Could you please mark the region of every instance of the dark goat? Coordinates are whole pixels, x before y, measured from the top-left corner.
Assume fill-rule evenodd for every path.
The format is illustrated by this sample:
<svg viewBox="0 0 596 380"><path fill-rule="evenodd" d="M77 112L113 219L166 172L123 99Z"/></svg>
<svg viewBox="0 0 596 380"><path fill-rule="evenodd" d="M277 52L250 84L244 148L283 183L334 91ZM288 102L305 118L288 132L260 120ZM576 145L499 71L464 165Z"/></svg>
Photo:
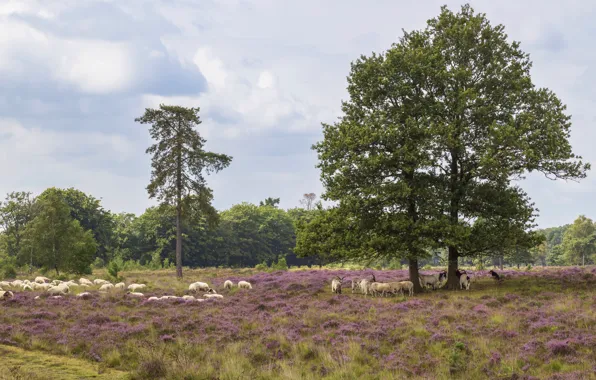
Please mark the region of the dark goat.
<svg viewBox="0 0 596 380"><path fill-rule="evenodd" d="M501 279L501 276L496 272L492 270L490 270L489 273L493 278L494 279L498 281L502 280Z"/></svg>

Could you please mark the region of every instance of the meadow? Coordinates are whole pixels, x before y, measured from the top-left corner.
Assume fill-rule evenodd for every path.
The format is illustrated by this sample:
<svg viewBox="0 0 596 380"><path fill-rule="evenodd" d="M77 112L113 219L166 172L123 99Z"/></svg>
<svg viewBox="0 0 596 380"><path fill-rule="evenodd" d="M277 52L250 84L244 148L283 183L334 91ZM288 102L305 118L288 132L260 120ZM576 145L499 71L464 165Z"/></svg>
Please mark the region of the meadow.
<svg viewBox="0 0 596 380"><path fill-rule="evenodd" d="M263 272L252 269L213 269L187 270L181 282L171 270L123 272L126 283L143 282L149 286L143 292L146 296L183 295L192 281L208 281L224 298L198 302L171 300L152 302L127 296L121 290L104 295L94 292L91 299L83 300L70 295L61 299L33 298L41 292L15 292L14 298L0 301L0 379L92 378L111 379L407 379L415 378L436 379L596 379L596 267L568 268L536 268L529 271L504 270L505 280L499 284L490 278L486 271L478 271L469 291L430 291L411 297L372 298L352 293L345 284L343 295L332 295L329 284L333 275L346 276L346 280L374 272L378 282L407 278L406 270L329 270L321 269ZM253 290L223 290L223 281L250 280ZM95 277L105 278L100 271Z"/></svg>

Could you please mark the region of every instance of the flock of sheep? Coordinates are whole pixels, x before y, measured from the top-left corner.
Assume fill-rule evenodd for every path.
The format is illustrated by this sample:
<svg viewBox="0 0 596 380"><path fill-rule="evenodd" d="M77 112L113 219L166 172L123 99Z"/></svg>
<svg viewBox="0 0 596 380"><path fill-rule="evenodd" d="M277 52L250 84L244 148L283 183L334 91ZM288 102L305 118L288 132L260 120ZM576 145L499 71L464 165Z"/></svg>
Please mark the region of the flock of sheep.
<svg viewBox="0 0 596 380"><path fill-rule="evenodd" d="M33 281L26 280L0 281L0 299L12 298L15 294L10 290L4 290L9 288L13 290L31 291L40 290L44 291L52 298L60 298L69 293L71 288L96 288L101 293L106 293L119 290L128 290L126 294L133 297L145 298L145 294L139 292L148 286L145 284L140 284L132 283L127 286L122 282L113 284L106 280L100 279L96 279L92 281L85 278L80 278L78 282L72 280L68 281L52 280L46 277L39 276ZM205 292L202 299L196 298L192 295L177 296L169 295L158 297L149 297L146 301L155 301L169 299L179 299L187 301L194 301L201 302L206 299L219 298L223 298L223 295L219 294L205 282L194 282L189 285L188 291L192 293ZM246 281L239 281L237 285L239 289L252 289L252 285ZM85 299L90 298L91 293L87 291L80 293L76 296ZM235 285L228 279L224 284L224 289L230 289ZM36 295L35 300L41 297Z"/></svg>
<svg viewBox="0 0 596 380"><path fill-rule="evenodd" d="M401 294L402 296L406 292L413 297L414 284L410 281L382 282L377 282L374 273L370 279L353 279L351 282L352 293L360 292L366 296L370 294L372 296L383 296ZM419 274L420 285L424 288L431 287L434 291L444 285L443 280L447 280L447 271L433 274ZM470 290L471 279L469 274L464 270L457 269L456 274L459 280L460 289ZM335 276L331 282L331 292L337 294L342 294L342 287L345 277ZM499 274L491 270L490 273L493 278L500 280Z"/></svg>

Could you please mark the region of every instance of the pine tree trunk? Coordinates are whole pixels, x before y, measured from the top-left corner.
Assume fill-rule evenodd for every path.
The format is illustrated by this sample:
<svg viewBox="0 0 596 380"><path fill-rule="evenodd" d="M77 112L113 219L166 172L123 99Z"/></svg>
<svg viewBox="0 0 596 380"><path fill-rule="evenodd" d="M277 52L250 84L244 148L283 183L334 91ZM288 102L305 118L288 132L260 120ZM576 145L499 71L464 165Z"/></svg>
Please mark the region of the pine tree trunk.
<svg viewBox="0 0 596 380"><path fill-rule="evenodd" d="M410 281L412 281L414 285L414 292L415 294L419 294L423 292L420 282L419 274L418 261L417 259L410 259L408 260L409 266L409 275Z"/></svg>
<svg viewBox="0 0 596 380"><path fill-rule="evenodd" d="M456 274L458 267L458 255L457 248L449 246L448 249L448 271L446 289L456 290L458 287L458 278Z"/></svg>
<svg viewBox="0 0 596 380"><path fill-rule="evenodd" d="M183 278L182 271L182 244L181 221L181 206L182 205L178 204L176 214L176 274L178 278Z"/></svg>
<svg viewBox="0 0 596 380"><path fill-rule="evenodd" d="M503 258L504 257L500 256L499 257L500 270L503 270Z"/></svg>

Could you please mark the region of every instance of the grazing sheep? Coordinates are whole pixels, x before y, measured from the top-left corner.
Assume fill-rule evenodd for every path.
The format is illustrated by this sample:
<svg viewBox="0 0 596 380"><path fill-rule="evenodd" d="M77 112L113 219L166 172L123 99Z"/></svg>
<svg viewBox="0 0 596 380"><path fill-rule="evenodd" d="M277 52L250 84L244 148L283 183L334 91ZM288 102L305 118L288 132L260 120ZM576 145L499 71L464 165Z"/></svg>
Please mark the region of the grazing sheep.
<svg viewBox="0 0 596 380"><path fill-rule="evenodd" d="M391 293L391 287L388 283L374 282L370 285L370 290L373 296L377 296L379 293L383 295L387 293Z"/></svg>
<svg viewBox="0 0 596 380"><path fill-rule="evenodd" d="M139 284L133 283L128 286L127 289L134 292L135 291L147 288L145 284Z"/></svg>
<svg viewBox="0 0 596 380"><path fill-rule="evenodd" d="M134 292L128 291L127 294L134 297L144 297L144 294L139 292Z"/></svg>
<svg viewBox="0 0 596 380"><path fill-rule="evenodd" d="M242 281L238 282L238 288L241 289L252 289L252 285L249 282L245 281Z"/></svg>
<svg viewBox="0 0 596 380"><path fill-rule="evenodd" d="M48 283L40 283L42 284L37 283L34 285L34 289L48 290L52 285Z"/></svg>
<svg viewBox="0 0 596 380"><path fill-rule="evenodd" d="M332 293L339 294L341 294L342 290L343 277L341 278L338 276L337 276L332 279L331 286Z"/></svg>
<svg viewBox="0 0 596 380"><path fill-rule="evenodd" d="M22 290L25 291L33 291L33 288L29 285L23 285Z"/></svg>
<svg viewBox="0 0 596 380"><path fill-rule="evenodd" d="M13 292L9 291L0 291L0 299L4 299L13 298L14 296Z"/></svg>
<svg viewBox="0 0 596 380"><path fill-rule="evenodd" d="M205 292L216 294L216 291L210 287L207 283L201 282L196 282L189 285L189 291L195 292L200 291L207 291Z"/></svg>
<svg viewBox="0 0 596 380"><path fill-rule="evenodd" d="M187 301L194 301L196 300L194 296L190 295L184 295L183 297L182 295L182 299L186 300Z"/></svg>
<svg viewBox="0 0 596 380"><path fill-rule="evenodd" d="M54 295L56 296L50 296L49 298L55 299L59 299L63 298L63 297L59 295Z"/></svg>
<svg viewBox="0 0 596 380"><path fill-rule="evenodd" d="M366 296L369 294L371 294L370 289L371 284L375 282L372 282L367 279L362 279L359 284L359 287L363 294Z"/></svg>
<svg viewBox="0 0 596 380"><path fill-rule="evenodd" d="M0 287L5 288L11 287L11 283L6 281L1 281L0 283Z"/></svg>
<svg viewBox="0 0 596 380"><path fill-rule="evenodd" d="M490 270L489 273L492 277L494 279L498 281L501 281L502 279L500 275L496 272L494 270Z"/></svg>
<svg viewBox="0 0 596 380"><path fill-rule="evenodd" d="M93 284L96 285L110 284L109 283L111 282L101 279L95 279L94 281L93 279Z"/></svg>
<svg viewBox="0 0 596 380"><path fill-rule="evenodd" d="M35 278L34 282L37 283L41 284L44 283L48 283L52 281L49 278L41 276L39 276Z"/></svg>
<svg viewBox="0 0 596 380"><path fill-rule="evenodd" d="M443 272L432 274L431 275L419 274L420 283L422 287L426 287L430 285L434 291L435 290L439 287L439 285L443 278L446 278L446 273L444 270Z"/></svg>
<svg viewBox="0 0 596 380"><path fill-rule="evenodd" d="M69 292L69 290L68 286L64 284L60 284L60 285L50 287L47 291L50 294L54 295L61 294L65 294Z"/></svg>
<svg viewBox="0 0 596 380"><path fill-rule="evenodd" d="M91 297L91 293L87 292L85 292L78 294L77 297L83 299L89 299Z"/></svg>
<svg viewBox="0 0 596 380"><path fill-rule="evenodd" d="M465 274L460 277L459 285L460 283L460 290L464 289L469 290L470 286L470 277L466 274Z"/></svg>
<svg viewBox="0 0 596 380"><path fill-rule="evenodd" d="M54 286L57 286L63 283L63 281L59 280L54 280L50 283Z"/></svg>
<svg viewBox="0 0 596 380"><path fill-rule="evenodd" d="M206 298L223 298L223 295L217 294L204 294L203 297Z"/></svg>
<svg viewBox="0 0 596 380"><path fill-rule="evenodd" d="M116 284L113 286L117 289L120 289L121 290L125 289L126 286L125 283L121 282Z"/></svg>
<svg viewBox="0 0 596 380"><path fill-rule="evenodd" d="M83 285L87 285L90 286L94 284L93 282L85 278L80 278L79 280L79 284Z"/></svg>
<svg viewBox="0 0 596 380"><path fill-rule="evenodd" d="M22 280L15 280L11 282L11 287L15 288L20 287L22 286L23 282Z"/></svg>
<svg viewBox="0 0 596 380"><path fill-rule="evenodd" d="M153 296L151 297L150 297L146 300L149 301L157 301L160 299L157 297Z"/></svg>
<svg viewBox="0 0 596 380"><path fill-rule="evenodd" d="M177 299L180 297L176 296L171 296L171 295L169 296L168 295L160 297L160 300L171 299Z"/></svg>
<svg viewBox="0 0 596 380"><path fill-rule="evenodd" d="M114 285L110 283L108 283L100 286L99 291L108 291L112 289L114 289Z"/></svg>
<svg viewBox="0 0 596 380"><path fill-rule="evenodd" d="M233 285L232 281L228 280L227 279L224 283L224 289L232 289Z"/></svg>
<svg viewBox="0 0 596 380"><path fill-rule="evenodd" d="M400 281L402 291L403 290L407 290L410 297L414 295L414 286L413 282L409 281Z"/></svg>

